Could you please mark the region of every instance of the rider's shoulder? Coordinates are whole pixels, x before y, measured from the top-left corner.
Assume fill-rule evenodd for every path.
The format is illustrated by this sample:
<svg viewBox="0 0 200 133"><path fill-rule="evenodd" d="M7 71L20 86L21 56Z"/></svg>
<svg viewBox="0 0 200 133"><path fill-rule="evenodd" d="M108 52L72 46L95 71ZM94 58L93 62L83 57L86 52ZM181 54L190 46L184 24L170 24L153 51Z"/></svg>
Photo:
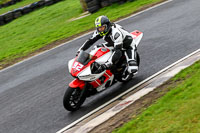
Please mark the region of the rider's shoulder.
<svg viewBox="0 0 200 133"><path fill-rule="evenodd" d="M113 24L112 27L112 33L119 32L120 32L120 28L122 28L122 26L117 24Z"/></svg>
<svg viewBox="0 0 200 133"><path fill-rule="evenodd" d="M122 28L122 26L118 24L113 23L112 25L112 29L117 29Z"/></svg>
<svg viewBox="0 0 200 133"><path fill-rule="evenodd" d="M100 36L97 30L96 29L93 33L92 38L99 37Z"/></svg>
<svg viewBox="0 0 200 133"><path fill-rule="evenodd" d="M97 30L96 29L93 33L93 35L97 36L98 35L99 35Z"/></svg>
<svg viewBox="0 0 200 133"><path fill-rule="evenodd" d="M117 24L116 24L112 26L112 37L116 40L120 35L121 37L121 33L119 29L121 26Z"/></svg>

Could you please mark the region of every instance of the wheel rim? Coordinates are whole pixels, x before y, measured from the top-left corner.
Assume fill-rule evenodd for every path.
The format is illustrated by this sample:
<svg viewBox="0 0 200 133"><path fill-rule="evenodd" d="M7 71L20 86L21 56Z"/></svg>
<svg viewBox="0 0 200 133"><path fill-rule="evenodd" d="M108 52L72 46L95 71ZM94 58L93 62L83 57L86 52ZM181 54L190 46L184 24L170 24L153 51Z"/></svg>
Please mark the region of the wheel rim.
<svg viewBox="0 0 200 133"><path fill-rule="evenodd" d="M72 108L76 108L81 98L81 90L79 89L74 89L71 96L70 95L69 104L70 104Z"/></svg>

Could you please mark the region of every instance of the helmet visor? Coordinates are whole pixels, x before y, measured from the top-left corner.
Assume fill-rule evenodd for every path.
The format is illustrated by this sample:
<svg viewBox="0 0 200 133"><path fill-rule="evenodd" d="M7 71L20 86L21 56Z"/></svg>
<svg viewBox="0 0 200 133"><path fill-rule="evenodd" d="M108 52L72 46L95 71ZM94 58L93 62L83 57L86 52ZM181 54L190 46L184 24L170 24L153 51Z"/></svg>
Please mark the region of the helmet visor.
<svg viewBox="0 0 200 133"><path fill-rule="evenodd" d="M107 27L106 23L105 25L98 27L97 28L98 32L100 32L100 33L105 31Z"/></svg>

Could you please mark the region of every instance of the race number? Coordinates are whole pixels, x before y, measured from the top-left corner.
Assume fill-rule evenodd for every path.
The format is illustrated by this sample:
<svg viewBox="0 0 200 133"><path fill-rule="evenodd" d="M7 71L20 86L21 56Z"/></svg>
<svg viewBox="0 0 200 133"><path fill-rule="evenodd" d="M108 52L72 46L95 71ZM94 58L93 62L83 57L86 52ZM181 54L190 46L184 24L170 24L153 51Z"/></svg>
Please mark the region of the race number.
<svg viewBox="0 0 200 133"><path fill-rule="evenodd" d="M75 62L72 68L74 68L78 71L80 71L81 67L82 69L84 65L80 64L82 63L76 62Z"/></svg>

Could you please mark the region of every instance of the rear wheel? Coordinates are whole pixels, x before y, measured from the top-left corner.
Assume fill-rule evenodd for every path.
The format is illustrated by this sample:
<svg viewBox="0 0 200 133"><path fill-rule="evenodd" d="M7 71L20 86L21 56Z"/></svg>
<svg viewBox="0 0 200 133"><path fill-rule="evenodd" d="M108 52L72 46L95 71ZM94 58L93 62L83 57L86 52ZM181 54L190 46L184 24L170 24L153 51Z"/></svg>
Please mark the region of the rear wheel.
<svg viewBox="0 0 200 133"><path fill-rule="evenodd" d="M68 87L68 88L65 93L63 100L63 104L66 110L70 111L74 111L78 110L85 100L86 98L85 87L82 91L80 88L74 88Z"/></svg>
<svg viewBox="0 0 200 133"><path fill-rule="evenodd" d="M138 66L140 65L140 57L137 51L136 54L136 55Z"/></svg>

